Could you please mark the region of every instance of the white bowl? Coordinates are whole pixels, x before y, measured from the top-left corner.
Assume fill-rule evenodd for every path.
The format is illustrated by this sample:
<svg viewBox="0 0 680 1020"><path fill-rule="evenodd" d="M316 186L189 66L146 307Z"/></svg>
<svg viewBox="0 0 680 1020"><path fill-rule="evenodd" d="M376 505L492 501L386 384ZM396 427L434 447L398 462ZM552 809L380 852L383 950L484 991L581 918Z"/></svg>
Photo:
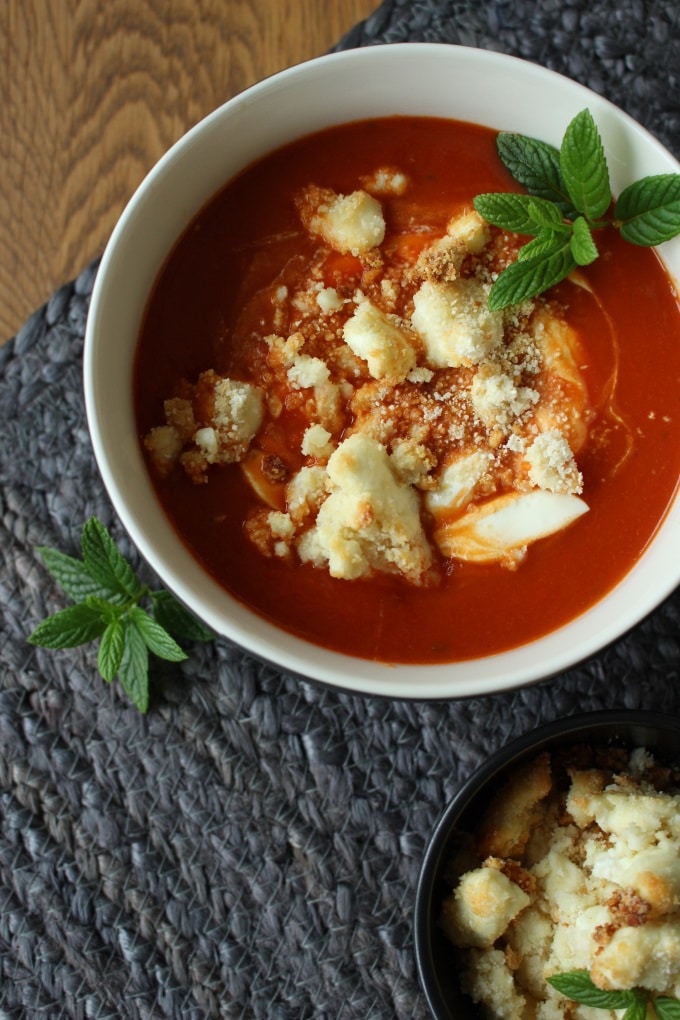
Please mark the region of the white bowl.
<svg viewBox="0 0 680 1020"><path fill-rule="evenodd" d="M586 106L591 110L603 138L615 194L634 179L649 174L680 171L680 164L649 133L608 101L576 83L536 65L494 52L440 44L400 44L345 51L313 60L271 76L226 103L186 134L154 167L128 204L104 253L91 300L84 352L84 379L87 414L95 455L105 484L120 519L139 550L169 588L216 631L281 668L348 690L398 698L436 699L480 695L532 683L573 666L621 636L657 606L680 582L680 502L676 501L640 560L615 589L586 613L549 635L508 652L464 662L438 665L385 665L328 651L277 629L232 597L208 576L179 540L156 498L140 449L132 403L132 367L140 324L151 287L171 247L200 208L240 169L284 143L332 124L395 114L442 116L527 134L559 145L568 122ZM680 280L680 238L659 249L672 279Z"/></svg>

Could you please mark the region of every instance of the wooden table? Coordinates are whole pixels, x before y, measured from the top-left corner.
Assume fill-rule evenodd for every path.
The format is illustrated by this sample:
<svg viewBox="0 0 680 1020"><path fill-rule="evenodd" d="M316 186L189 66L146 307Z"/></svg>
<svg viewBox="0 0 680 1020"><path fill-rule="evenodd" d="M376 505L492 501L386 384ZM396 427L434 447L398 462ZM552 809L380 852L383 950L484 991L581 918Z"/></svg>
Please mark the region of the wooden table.
<svg viewBox="0 0 680 1020"><path fill-rule="evenodd" d="M169 146L212 109L264 76L327 51L356 23L369 16L380 4L377 0L57 0L0 0L0 343L8 339L59 285L70 280L101 252L122 209L142 178Z"/></svg>

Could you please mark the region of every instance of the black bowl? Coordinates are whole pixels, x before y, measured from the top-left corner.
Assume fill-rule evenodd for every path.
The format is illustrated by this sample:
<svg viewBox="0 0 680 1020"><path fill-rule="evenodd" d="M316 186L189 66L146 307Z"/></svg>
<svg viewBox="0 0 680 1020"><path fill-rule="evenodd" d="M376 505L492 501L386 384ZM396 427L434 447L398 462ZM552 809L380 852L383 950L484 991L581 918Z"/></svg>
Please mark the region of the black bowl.
<svg viewBox="0 0 680 1020"><path fill-rule="evenodd" d="M425 852L417 889L415 907L415 950L419 979L432 1014L438 1020L483 1020L481 1009L460 992L456 962L456 950L437 926L437 917L443 900L451 891L451 887L444 879L445 868L457 851L474 830L499 780L504 779L509 769L545 750L567 745L644 747L662 763L677 765L680 761L680 719L660 713L630 710L608 710L572 716L536 728L500 750L471 775L445 809L438 820Z"/></svg>

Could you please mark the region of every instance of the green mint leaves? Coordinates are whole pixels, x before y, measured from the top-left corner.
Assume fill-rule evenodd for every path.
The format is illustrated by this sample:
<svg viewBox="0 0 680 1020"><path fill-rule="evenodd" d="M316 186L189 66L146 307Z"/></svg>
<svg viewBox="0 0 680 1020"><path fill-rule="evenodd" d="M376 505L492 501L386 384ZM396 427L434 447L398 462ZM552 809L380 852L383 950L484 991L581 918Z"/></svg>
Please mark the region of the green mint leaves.
<svg viewBox="0 0 680 1020"><path fill-rule="evenodd" d="M568 195L575 209L590 223L605 215L612 201L607 164L600 136L590 112L585 109L573 119L566 129L559 155L559 165Z"/></svg>
<svg viewBox="0 0 680 1020"><path fill-rule="evenodd" d="M659 1020L680 1020L680 1001L671 997L654 996L639 988L624 990L603 990L596 987L587 970L577 970L554 975L547 980L555 989L574 1001L590 1007L611 1010L624 1010L622 1020L645 1020L650 1002Z"/></svg>
<svg viewBox="0 0 680 1020"><path fill-rule="evenodd" d="M620 230L623 237L631 243L643 246L654 246L677 235L680 230L680 175L664 174L645 178L628 186L620 195L615 208L615 216L621 222Z"/></svg>
<svg viewBox="0 0 680 1020"><path fill-rule="evenodd" d="M600 135L590 112L586 108L568 124L559 150L543 141L504 131L497 136L497 147L501 160L514 178L525 187L527 194L489 193L476 196L472 202L476 211L493 226L533 238L519 250L517 260L500 273L489 292L490 309L501 309L537 296L567 277L577 266L587 266L599 256L593 233L605 227L615 227L628 242L649 248L680 234L680 174L664 174L642 178L625 189L612 208L612 197L607 162Z"/></svg>
<svg viewBox="0 0 680 1020"><path fill-rule="evenodd" d="M103 524L92 516L84 525L81 535L81 560L49 547L39 547L39 552L47 569L73 601L73 605L44 619L28 637L29 643L52 649L73 647L99 639L97 663L101 677L109 684L117 676L123 688L136 706L143 713L147 711L149 700L149 653L174 663L188 658L179 641L206 641L215 638L214 633L188 611L166 590L153 591L139 581L133 569L120 552ZM150 603L149 612L140 604L144 599Z"/></svg>

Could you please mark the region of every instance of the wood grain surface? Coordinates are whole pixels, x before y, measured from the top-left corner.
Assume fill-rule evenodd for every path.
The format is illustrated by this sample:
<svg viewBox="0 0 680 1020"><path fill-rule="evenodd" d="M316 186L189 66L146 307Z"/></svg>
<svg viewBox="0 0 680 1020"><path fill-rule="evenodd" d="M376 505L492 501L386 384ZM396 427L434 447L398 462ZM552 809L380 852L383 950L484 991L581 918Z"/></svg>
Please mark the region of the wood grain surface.
<svg viewBox="0 0 680 1020"><path fill-rule="evenodd" d="M102 250L122 209L142 178L168 147L207 113L257 80L288 66L323 53L380 5L377 0L69 0L0 0L0 343L8 339L57 287L73 278Z"/></svg>

